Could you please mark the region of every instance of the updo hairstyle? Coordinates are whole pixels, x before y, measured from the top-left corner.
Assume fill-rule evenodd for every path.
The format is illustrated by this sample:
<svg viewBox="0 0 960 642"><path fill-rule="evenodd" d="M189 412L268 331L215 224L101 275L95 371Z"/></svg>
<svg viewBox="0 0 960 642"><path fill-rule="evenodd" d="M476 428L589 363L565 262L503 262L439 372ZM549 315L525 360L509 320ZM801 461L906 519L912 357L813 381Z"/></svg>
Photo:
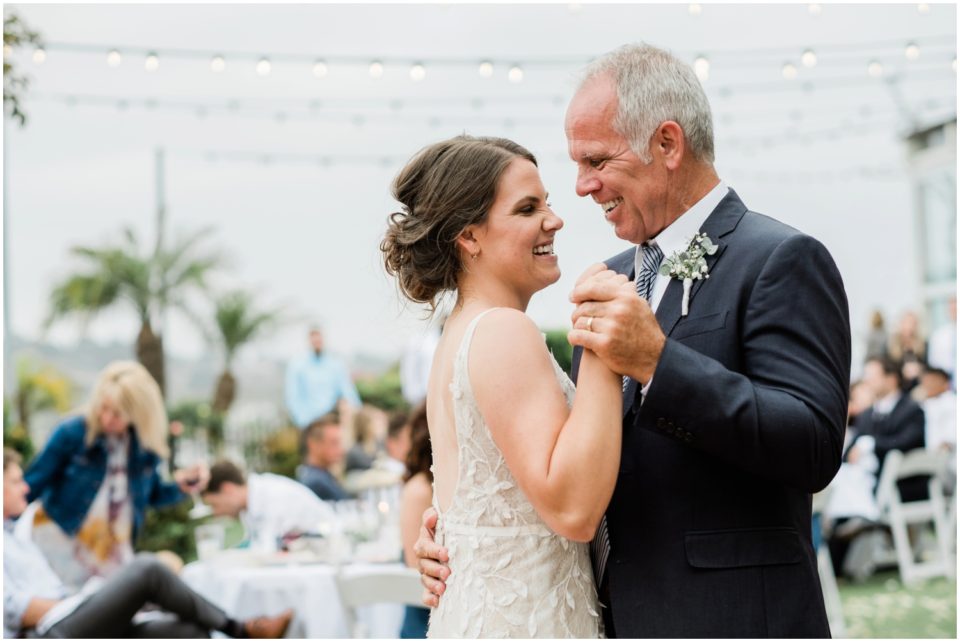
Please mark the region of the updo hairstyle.
<svg viewBox="0 0 960 642"><path fill-rule="evenodd" d="M401 211L389 214L387 231L381 244L386 272L397 278L399 289L411 301L428 304L435 312L437 295L454 289L463 266L456 240L467 226L484 222L495 199L500 178L509 164L516 158L522 158L536 164L536 159L528 150L508 139L493 137L475 137L463 135L430 145L417 153L398 174L392 185L393 197L402 204Z"/></svg>

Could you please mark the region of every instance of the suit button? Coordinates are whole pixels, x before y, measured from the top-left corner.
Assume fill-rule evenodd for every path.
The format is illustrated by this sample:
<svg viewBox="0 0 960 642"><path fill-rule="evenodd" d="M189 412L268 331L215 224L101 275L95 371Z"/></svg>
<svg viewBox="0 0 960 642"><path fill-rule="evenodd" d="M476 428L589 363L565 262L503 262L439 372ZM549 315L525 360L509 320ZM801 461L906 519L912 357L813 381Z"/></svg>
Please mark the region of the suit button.
<svg viewBox="0 0 960 642"><path fill-rule="evenodd" d="M657 427L661 429L664 429L666 425L666 420L662 417L657 419Z"/></svg>
<svg viewBox="0 0 960 642"><path fill-rule="evenodd" d="M693 435L689 433L686 433L684 437L684 440L688 443L692 442L693 440Z"/></svg>

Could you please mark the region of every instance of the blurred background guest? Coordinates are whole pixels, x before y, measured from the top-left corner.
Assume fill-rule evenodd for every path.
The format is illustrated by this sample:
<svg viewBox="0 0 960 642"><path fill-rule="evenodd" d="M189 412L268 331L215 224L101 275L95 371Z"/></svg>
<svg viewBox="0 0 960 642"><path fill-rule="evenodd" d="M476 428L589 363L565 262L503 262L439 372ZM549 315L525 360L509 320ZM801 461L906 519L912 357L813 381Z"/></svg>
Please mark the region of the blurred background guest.
<svg viewBox="0 0 960 642"><path fill-rule="evenodd" d="M335 516L331 507L318 498L310 489L290 478L269 473L246 475L235 463L224 460L216 463L211 467L209 483L202 492L202 498L210 507L214 515L238 518L243 523L248 541L259 550L274 551L278 549L278 538L291 533L317 532L321 523L333 523Z"/></svg>
<svg viewBox="0 0 960 642"><path fill-rule="evenodd" d="M322 330L317 326L312 326L309 332L310 349L308 353L291 361L286 371L285 397L288 410L296 426L304 430L312 421L335 410L339 409L345 421L349 418L351 408L359 408L362 403L344 362L326 351Z"/></svg>
<svg viewBox="0 0 960 642"><path fill-rule="evenodd" d="M398 478L402 478L406 472L406 461L411 445L411 428L408 413L396 412L390 416L385 444L384 455L377 460L376 464L386 470L397 474Z"/></svg>
<svg viewBox="0 0 960 642"><path fill-rule="evenodd" d="M928 356L928 363L931 367L942 370L949 374L952 389L956 390L957 328L956 295L948 301L948 321L933 332L930 338Z"/></svg>
<svg viewBox="0 0 960 642"><path fill-rule="evenodd" d="M159 507L179 502L206 481L207 472L203 464L174 472L175 483L161 478L161 463L167 455L167 417L159 387L145 368L136 362L118 361L110 364L102 371L83 414L68 418L57 426L45 447L26 472L25 478L30 487L29 500L40 499L42 504L33 516L31 536L58 575L69 587L78 588L92 576L108 576L133 558L133 543L144 522L147 506Z"/></svg>
<svg viewBox="0 0 960 642"><path fill-rule="evenodd" d="M858 437L848 453L848 460L855 461L863 449L860 440L864 437L872 437L874 444L873 450L878 462L877 479L881 476L887 454L894 449L906 453L914 449L924 447L925 420L923 410L904 390L901 369L891 359L875 358L865 362L863 381L872 391L876 399L872 406L857 418ZM898 483L903 501L910 501L926 498L926 479L905 479Z"/></svg>
<svg viewBox="0 0 960 642"><path fill-rule="evenodd" d="M434 354L441 335L444 323L449 315L445 313L437 315L435 320L428 327L425 334L413 336L407 344L400 361L400 371L401 393L404 398L411 406L415 406L426 398L427 387Z"/></svg>
<svg viewBox="0 0 960 642"><path fill-rule="evenodd" d="M384 441L387 433L389 420L387 414L381 409L369 404L364 404L355 414L353 418L353 444L347 453L346 462L346 472L359 471L370 469L384 447Z"/></svg>
<svg viewBox="0 0 960 642"><path fill-rule="evenodd" d="M406 458L406 469L400 503L400 523L404 560L407 565L417 569L417 557L413 550L424 511L431 506L433 497L432 453L427 420L426 405L425 400L411 411L408 422L410 434L410 445ZM429 614L429 609L407 605L400 636L402 639L425 638Z"/></svg>
<svg viewBox="0 0 960 642"><path fill-rule="evenodd" d="M309 424L305 431L306 456L303 463L297 469L296 474L297 480L315 493L320 499L331 501L350 499L350 495L342 486L334 474L334 469L344 460L344 449L342 443L342 428L339 417L336 413L329 413Z"/></svg>
<svg viewBox="0 0 960 642"><path fill-rule="evenodd" d="M950 453L947 479L944 480L945 489L948 494L954 493L956 482L957 406L955 393L950 387L950 378L948 373L940 368L928 367L922 376L921 383L925 398L922 404L925 416L925 443L928 450L945 450Z"/></svg>
<svg viewBox="0 0 960 642"><path fill-rule="evenodd" d="M4 637L101 638L196 638L209 637L212 629L236 637L279 638L284 634L294 613L289 610L277 617L260 617L240 622L229 617L221 610L193 591L162 563L152 556L141 556L107 580L92 578L79 594L65 585L50 566L39 548L31 541L18 538L13 533L12 523L26 508L29 488L20 469L20 455L8 448L3 449L3 502L4 524L3 543ZM148 604L154 604L177 617L136 621L135 616Z"/></svg>
<svg viewBox="0 0 960 642"><path fill-rule="evenodd" d="M882 312L879 310L875 310L871 313L870 324L866 344L866 358L881 357L887 356L888 352L888 337Z"/></svg>
<svg viewBox="0 0 960 642"><path fill-rule="evenodd" d="M896 332L890 337L888 355L899 367L901 371L902 385L904 391L909 392L915 388L919 381L926 355L925 339L920 328L919 318L915 312L908 310L901 317Z"/></svg>

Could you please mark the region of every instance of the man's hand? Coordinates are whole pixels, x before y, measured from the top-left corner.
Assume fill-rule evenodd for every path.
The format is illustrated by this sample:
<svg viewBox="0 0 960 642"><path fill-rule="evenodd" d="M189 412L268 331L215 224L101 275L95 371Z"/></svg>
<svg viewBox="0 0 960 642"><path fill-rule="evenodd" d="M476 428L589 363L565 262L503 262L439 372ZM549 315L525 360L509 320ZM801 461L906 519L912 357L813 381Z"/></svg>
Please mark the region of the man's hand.
<svg viewBox="0 0 960 642"><path fill-rule="evenodd" d="M573 329L568 334L568 342L595 352L611 370L631 377L644 384L652 378L664 346L666 339L647 301L638 296L633 282L628 281L626 277L608 270L599 270L597 266L591 266L578 281L570 297L576 307L572 316Z"/></svg>
<svg viewBox="0 0 960 642"><path fill-rule="evenodd" d="M439 603L439 598L446 589L445 580L450 576L450 570L446 563L450 560L447 549L436 544L435 539L435 532L438 516L434 508L428 508L423 515L419 538L414 545L414 551L418 559L418 565L421 575L421 581L425 589L422 598L424 605L431 607L437 607Z"/></svg>

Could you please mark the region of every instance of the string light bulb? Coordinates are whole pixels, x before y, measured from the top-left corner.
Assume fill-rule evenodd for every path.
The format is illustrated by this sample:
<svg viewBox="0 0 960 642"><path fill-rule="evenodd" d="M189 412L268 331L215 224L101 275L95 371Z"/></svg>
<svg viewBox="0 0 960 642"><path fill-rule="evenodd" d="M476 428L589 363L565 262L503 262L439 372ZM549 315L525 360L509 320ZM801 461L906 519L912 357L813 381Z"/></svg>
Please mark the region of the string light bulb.
<svg viewBox="0 0 960 642"><path fill-rule="evenodd" d="M3 57L5 58L9 57L12 53L14 49L10 45L5 43L3 46Z"/></svg>
<svg viewBox="0 0 960 642"><path fill-rule="evenodd" d="M910 61L914 61L918 59L920 55L920 49L915 43L911 42L906 45L904 53L906 59Z"/></svg>
<svg viewBox="0 0 960 642"><path fill-rule="evenodd" d="M817 63L817 57L815 53L812 49L807 49L802 53L801 57L801 61L804 66L810 68L814 67Z"/></svg>
<svg viewBox="0 0 960 642"><path fill-rule="evenodd" d="M709 78L710 64L706 56L700 55L694 60L694 69L699 81L704 82Z"/></svg>
<svg viewBox="0 0 960 642"><path fill-rule="evenodd" d="M917 11L924 14L929 13L930 9L930 7L928 3L919 3L917 6Z"/></svg>
<svg viewBox="0 0 960 642"><path fill-rule="evenodd" d="M792 80L796 78L798 73L797 67L791 62L786 62L783 66L781 71L783 78L788 80Z"/></svg>
<svg viewBox="0 0 960 642"><path fill-rule="evenodd" d="M812 15L820 15L822 11L822 6L817 3L812 3L808 5L808 12Z"/></svg>
<svg viewBox="0 0 960 642"><path fill-rule="evenodd" d="M372 78L381 78L384 72L383 64L379 61L374 60L370 65L368 72Z"/></svg>
<svg viewBox="0 0 960 642"><path fill-rule="evenodd" d="M313 65L312 71L314 76L318 78L324 77L328 75L328 67L327 63L323 60L316 60Z"/></svg>
<svg viewBox="0 0 960 642"><path fill-rule="evenodd" d="M515 64L509 69L508 73L508 77L509 81L516 84L522 82L524 76L524 72L520 66Z"/></svg>
<svg viewBox="0 0 960 642"><path fill-rule="evenodd" d="M414 63L411 68L409 73L410 77L413 81L418 82L424 80L426 73L426 69L422 63Z"/></svg>
<svg viewBox="0 0 960 642"><path fill-rule="evenodd" d="M256 71L258 75L264 76L269 75L271 71L272 67L270 60L266 57L262 57L257 63L256 67Z"/></svg>
<svg viewBox="0 0 960 642"><path fill-rule="evenodd" d="M867 72L871 77L878 78L883 75L883 67L881 63L876 60L872 60L868 65Z"/></svg>
<svg viewBox="0 0 960 642"><path fill-rule="evenodd" d="M44 63L46 59L46 51L41 47L37 47L34 51L32 55L33 62L39 65Z"/></svg>
<svg viewBox="0 0 960 642"><path fill-rule="evenodd" d="M159 67L159 59L157 54L153 52L149 52L145 59L144 67L147 72L152 72L156 71Z"/></svg>
<svg viewBox="0 0 960 642"><path fill-rule="evenodd" d="M488 78L492 77L494 70L493 64L489 61L482 61L479 66L478 72L481 77Z"/></svg>
<svg viewBox="0 0 960 642"><path fill-rule="evenodd" d="M108 51L107 58L107 62L108 66L115 68L119 66L122 61L122 57L119 51L115 49Z"/></svg>
<svg viewBox="0 0 960 642"><path fill-rule="evenodd" d="M211 60L210 65L211 71L215 73L220 73L224 71L226 66L225 60L223 56L219 55L215 55Z"/></svg>
<svg viewBox="0 0 960 642"><path fill-rule="evenodd" d="M690 15L697 16L702 13L702 8L701 4L695 3L691 3L688 7L688 11Z"/></svg>

